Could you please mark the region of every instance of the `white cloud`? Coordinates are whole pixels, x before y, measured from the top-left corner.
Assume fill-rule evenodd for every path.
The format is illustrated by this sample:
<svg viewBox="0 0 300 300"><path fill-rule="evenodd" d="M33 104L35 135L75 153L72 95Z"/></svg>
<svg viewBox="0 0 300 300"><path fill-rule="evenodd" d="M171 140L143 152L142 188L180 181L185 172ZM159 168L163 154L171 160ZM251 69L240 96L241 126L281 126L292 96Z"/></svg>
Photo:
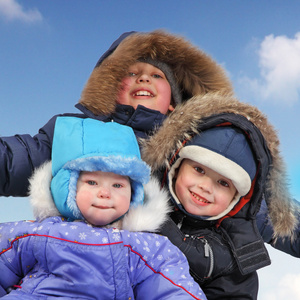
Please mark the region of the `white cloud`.
<svg viewBox="0 0 300 300"><path fill-rule="evenodd" d="M5 20L10 21L19 20L27 23L31 23L41 21L43 18L40 12L36 9L32 9L25 11L25 9L15 0L0 0L0 17L2 16Z"/></svg>
<svg viewBox="0 0 300 300"><path fill-rule="evenodd" d="M266 300L283 299L287 299L300 300L300 274L286 274L280 281L277 287L275 284L273 290L264 294L262 299Z"/></svg>
<svg viewBox="0 0 300 300"><path fill-rule="evenodd" d="M286 105L291 105L299 101L300 97L300 32L298 32L293 39L285 36L276 36L272 35L266 36L260 45L257 52L259 61L260 77L254 79L247 77L241 78L240 83L261 99L267 101L284 103Z"/></svg>
<svg viewBox="0 0 300 300"><path fill-rule="evenodd" d="M258 270L259 280L259 287L258 300L266 300L285 299L300 300L300 285L299 287L300 279L300 259L287 254L281 251L277 250L270 246L271 245L266 244L266 246L270 256L272 262L271 265L264 268Z"/></svg>

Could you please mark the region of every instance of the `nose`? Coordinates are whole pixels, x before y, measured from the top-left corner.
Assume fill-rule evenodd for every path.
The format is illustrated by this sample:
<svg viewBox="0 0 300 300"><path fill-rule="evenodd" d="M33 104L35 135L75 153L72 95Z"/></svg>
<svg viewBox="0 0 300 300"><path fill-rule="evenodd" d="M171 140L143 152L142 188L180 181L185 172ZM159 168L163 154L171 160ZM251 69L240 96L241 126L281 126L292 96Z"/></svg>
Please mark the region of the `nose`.
<svg viewBox="0 0 300 300"><path fill-rule="evenodd" d="M100 187L97 195L99 199L100 198L105 198L109 199L111 195L110 192L110 190L108 188L104 187Z"/></svg>
<svg viewBox="0 0 300 300"><path fill-rule="evenodd" d="M212 179L206 176L205 176L203 177L202 177L200 182L198 183L198 187L205 192L211 194L213 191L213 183Z"/></svg>
<svg viewBox="0 0 300 300"><path fill-rule="evenodd" d="M150 76L146 73L142 73L137 79L137 80L139 83L143 83L144 82L149 83L151 80Z"/></svg>

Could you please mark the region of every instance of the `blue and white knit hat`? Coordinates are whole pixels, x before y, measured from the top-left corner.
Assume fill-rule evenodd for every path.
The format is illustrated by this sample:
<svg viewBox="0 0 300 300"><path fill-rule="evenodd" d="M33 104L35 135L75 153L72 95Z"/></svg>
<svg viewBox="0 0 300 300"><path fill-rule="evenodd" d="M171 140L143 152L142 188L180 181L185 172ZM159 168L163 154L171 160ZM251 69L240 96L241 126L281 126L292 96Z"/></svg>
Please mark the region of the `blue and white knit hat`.
<svg viewBox="0 0 300 300"><path fill-rule="evenodd" d="M218 219L227 214L238 203L239 199L250 191L252 182L256 174L257 168L253 152L244 132L239 128L232 126L220 126L204 130L190 140L186 144L180 151L178 155L178 158L168 173L169 188L173 198L173 199L181 209L181 204L174 191L174 178L176 170L180 165L182 160L186 158L197 162L211 169L225 177L231 180L237 191L236 195L226 210L218 216L209 217L207 220L213 220Z"/></svg>
<svg viewBox="0 0 300 300"><path fill-rule="evenodd" d="M78 178L81 171L96 171L111 172L129 177L131 182L132 196L131 205L136 205L143 203L144 195L143 185L149 181L150 175L150 168L145 162L141 160L139 147L134 133L132 128L115 123L104 123L100 121L92 119L84 119L73 117L58 117L55 126L52 150L52 172L51 191L56 207L62 215L71 219L84 219L76 203L76 195Z"/></svg>

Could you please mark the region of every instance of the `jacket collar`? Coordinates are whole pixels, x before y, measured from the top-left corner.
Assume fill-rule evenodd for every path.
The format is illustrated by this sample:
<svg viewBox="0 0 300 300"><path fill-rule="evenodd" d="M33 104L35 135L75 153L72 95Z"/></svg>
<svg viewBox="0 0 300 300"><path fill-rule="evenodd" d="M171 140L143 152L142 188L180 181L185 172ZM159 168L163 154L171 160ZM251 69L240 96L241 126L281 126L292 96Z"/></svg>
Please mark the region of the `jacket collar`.
<svg viewBox="0 0 300 300"><path fill-rule="evenodd" d="M99 120L105 122L116 122L120 124L129 126L133 128L138 137L145 138L147 134L151 133L154 129L162 125L163 121L166 119L166 115L163 114L158 111L150 109L140 105L135 109L131 106L118 104L116 106L115 112L108 115L96 115L83 105L79 103L74 106L78 109L88 117L90 118Z"/></svg>

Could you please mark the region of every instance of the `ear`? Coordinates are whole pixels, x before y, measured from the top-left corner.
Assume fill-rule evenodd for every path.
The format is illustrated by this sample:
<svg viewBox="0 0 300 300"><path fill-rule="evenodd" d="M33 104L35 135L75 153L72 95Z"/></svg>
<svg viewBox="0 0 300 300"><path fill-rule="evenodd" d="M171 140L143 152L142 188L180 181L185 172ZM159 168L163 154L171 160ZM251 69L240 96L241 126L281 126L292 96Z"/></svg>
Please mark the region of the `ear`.
<svg viewBox="0 0 300 300"><path fill-rule="evenodd" d="M169 109L170 112L174 111L175 107L174 109L173 105L169 105L168 111Z"/></svg>
<svg viewBox="0 0 300 300"><path fill-rule="evenodd" d="M177 178L179 171L180 166L177 168L176 168L173 178L174 183L175 182Z"/></svg>

